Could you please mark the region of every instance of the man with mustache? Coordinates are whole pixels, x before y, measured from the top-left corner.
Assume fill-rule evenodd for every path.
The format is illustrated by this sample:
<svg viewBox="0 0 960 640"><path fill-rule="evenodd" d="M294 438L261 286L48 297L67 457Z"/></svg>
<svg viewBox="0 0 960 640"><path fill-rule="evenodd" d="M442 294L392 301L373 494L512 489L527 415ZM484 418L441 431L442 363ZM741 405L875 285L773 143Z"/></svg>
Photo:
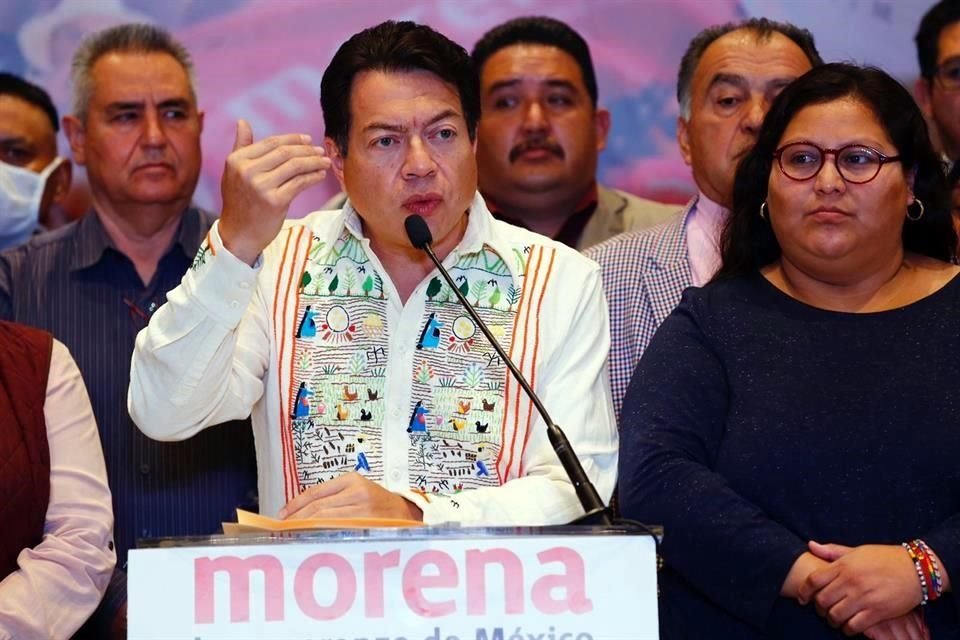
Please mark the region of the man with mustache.
<svg viewBox="0 0 960 640"><path fill-rule="evenodd" d="M603 499L610 497L616 472L617 444L605 368L609 345L606 309L597 266L569 247L493 218L477 191L475 143L480 104L478 84L466 50L425 25L389 21L357 33L340 46L323 75L320 92L325 128L324 150L302 133L255 140L248 124L241 120L223 178L224 209L192 269L139 336L131 368L129 406L141 430L166 441L186 438L222 420L252 413L258 453L262 513L285 518L376 517L483 525L568 523L584 512L549 442L542 420L424 252L413 247L404 220L416 213L429 228L435 253L506 348L554 416L562 416L564 429ZM341 212L319 211L301 220L283 221L292 199L321 180L329 167L350 198Z"/></svg>
<svg viewBox="0 0 960 640"><path fill-rule="evenodd" d="M476 44L471 55L481 80L482 113L478 130L477 158L480 190L494 215L508 222L525 227L579 249L583 249L625 231L649 227L673 216L680 207L646 200L597 184L596 175L599 153L604 149L611 124L610 112L598 106L597 82L589 48L583 38L565 23L547 17L522 17L505 22L486 33Z"/></svg>
<svg viewBox="0 0 960 640"><path fill-rule="evenodd" d="M227 424L181 444L158 443L143 436L128 416L125 399L134 339L188 268L215 218L190 205L201 167L200 137L204 114L198 109L190 53L166 32L151 26L130 24L95 33L81 44L73 59L73 112L62 120L76 164L85 168L94 207L82 219L57 231L32 238L27 244L0 255L0 317L48 330L71 350L85 379L100 432L113 499L118 568L125 566L127 553L138 538L211 534L242 504L250 504L256 485L253 445L248 423ZM108 597L123 601L123 575L120 571Z"/></svg>
<svg viewBox="0 0 960 640"><path fill-rule="evenodd" d="M680 63L677 90L680 113L677 123L677 138L683 160L690 166L699 192L673 221L657 228L625 234L588 250L585 254L600 263L611 310L611 337L610 376L615 409L618 416L631 375L656 329L679 301L684 288L703 285L711 279L719 265L719 237L732 201L734 178L738 163L755 142L762 120L772 101L786 85L822 61L810 32L795 26L754 17L745 21L706 28L692 39Z"/></svg>

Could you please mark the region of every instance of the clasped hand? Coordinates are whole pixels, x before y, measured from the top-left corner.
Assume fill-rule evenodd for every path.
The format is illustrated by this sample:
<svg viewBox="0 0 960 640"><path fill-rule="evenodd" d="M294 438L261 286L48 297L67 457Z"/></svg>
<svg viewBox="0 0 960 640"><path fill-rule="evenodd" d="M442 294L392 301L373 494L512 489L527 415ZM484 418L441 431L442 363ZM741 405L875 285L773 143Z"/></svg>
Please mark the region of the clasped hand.
<svg viewBox="0 0 960 640"><path fill-rule="evenodd" d="M818 564L798 586L797 600L802 604L814 603L818 612L834 627L841 628L848 635L863 634L874 640L880 640L888 638L918 640L930 638L919 614L914 611L921 599L920 585L912 560L902 547L894 545L864 545L856 547L809 542L810 553L824 562Z"/></svg>

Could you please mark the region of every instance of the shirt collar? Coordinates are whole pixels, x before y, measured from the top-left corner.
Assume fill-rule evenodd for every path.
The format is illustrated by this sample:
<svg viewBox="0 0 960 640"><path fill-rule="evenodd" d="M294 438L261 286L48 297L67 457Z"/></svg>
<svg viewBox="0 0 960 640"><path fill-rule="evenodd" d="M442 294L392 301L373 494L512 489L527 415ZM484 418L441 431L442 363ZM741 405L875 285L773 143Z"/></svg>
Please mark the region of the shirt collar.
<svg viewBox="0 0 960 640"><path fill-rule="evenodd" d="M503 236L494 218L480 193L476 191L468 211L468 222L463 237L443 262L446 267L451 267L462 257L478 253L486 246L494 252L505 262L515 282L519 276L513 264L511 249L507 238ZM369 241L363 233L362 221L348 199L341 213L343 217L343 226L369 250ZM328 238L329 246L333 245L335 238ZM340 225L333 225L338 230ZM334 211L330 215L337 215Z"/></svg>
<svg viewBox="0 0 960 640"><path fill-rule="evenodd" d="M696 209L698 215L702 214L706 218L713 222L718 223L724 220L728 213L727 209L704 195L702 191L699 191L697 196Z"/></svg>
<svg viewBox="0 0 960 640"><path fill-rule="evenodd" d="M97 212L93 208L77 222L77 229L74 235L75 241L72 259L69 265L69 270L81 270L92 266L97 263L108 249L119 251L105 230ZM179 246L187 257L191 257L197 253L206 233L200 211L194 207L190 207L182 215L174 246Z"/></svg>
<svg viewBox="0 0 960 640"><path fill-rule="evenodd" d="M553 239L575 248L579 242L585 228L590 219L595 212L598 204L599 196L597 182L593 181L586 193L577 204L572 215L568 217ZM486 197L485 202L491 214L497 219L522 228L529 229L528 225L523 220L510 217L494 202Z"/></svg>

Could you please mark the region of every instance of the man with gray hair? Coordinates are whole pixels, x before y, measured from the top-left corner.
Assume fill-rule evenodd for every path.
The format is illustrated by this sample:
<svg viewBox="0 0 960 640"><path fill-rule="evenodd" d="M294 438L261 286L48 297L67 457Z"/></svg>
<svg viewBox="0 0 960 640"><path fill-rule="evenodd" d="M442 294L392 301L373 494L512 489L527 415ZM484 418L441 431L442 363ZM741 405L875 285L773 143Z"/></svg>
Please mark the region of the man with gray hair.
<svg viewBox="0 0 960 640"><path fill-rule="evenodd" d="M632 372L657 328L679 301L684 288L703 285L711 279L719 266L719 236L732 202L734 177L739 160L753 147L764 116L774 98L792 81L822 61L809 31L760 17L704 29L691 41L679 67L677 93L681 113L677 122L677 138L683 160L689 165L699 192L673 221L656 228L623 234L585 251L586 255L600 264L610 307L611 327L610 378L615 409L618 417Z"/></svg>
<svg viewBox="0 0 960 640"><path fill-rule="evenodd" d="M62 120L75 163L86 168L93 204L92 210L77 222L0 255L0 317L47 329L71 349L88 386L101 437L113 496L118 567L125 567L127 552L138 538L210 534L255 496L256 474L251 431L248 422L229 423L181 443L162 443L144 437L128 417L125 400L135 337L187 270L215 218L190 205L201 166L200 137L204 114L198 110L190 55L166 32L152 26L127 24L96 33L83 42L74 57L72 73L74 94L73 113Z"/></svg>

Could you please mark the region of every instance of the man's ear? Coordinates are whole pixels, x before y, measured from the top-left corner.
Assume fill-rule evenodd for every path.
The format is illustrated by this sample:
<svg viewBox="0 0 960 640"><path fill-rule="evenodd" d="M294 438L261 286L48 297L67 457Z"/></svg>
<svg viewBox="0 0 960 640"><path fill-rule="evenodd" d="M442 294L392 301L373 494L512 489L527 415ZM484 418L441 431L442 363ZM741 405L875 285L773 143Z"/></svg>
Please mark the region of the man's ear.
<svg viewBox="0 0 960 640"><path fill-rule="evenodd" d="M612 122L609 110L602 108L597 108L595 112L594 119L595 134L597 141L597 152L601 151L605 149Z"/></svg>
<svg viewBox="0 0 960 640"><path fill-rule="evenodd" d="M692 154L687 120L682 117L678 117L676 131L677 140L681 155L684 161L688 166L692 166Z"/></svg>
<svg viewBox="0 0 960 640"><path fill-rule="evenodd" d="M336 142L330 137L325 137L324 142L325 152L332 162L331 167L340 185L342 191L346 191L344 176L344 172L345 154L341 153L340 149Z"/></svg>
<svg viewBox="0 0 960 640"><path fill-rule="evenodd" d="M48 180L48 188L53 202L60 203L64 200L69 192L72 181L72 163L70 159L64 158L62 162L50 176Z"/></svg>
<svg viewBox="0 0 960 640"><path fill-rule="evenodd" d="M916 81L914 85L914 95L917 102L925 116L930 117L932 113L931 97L932 83L921 76Z"/></svg>
<svg viewBox="0 0 960 640"><path fill-rule="evenodd" d="M70 146L74 161L80 166L84 166L86 162L85 155L85 130L83 124L79 119L72 115L67 115L62 118L62 126Z"/></svg>

